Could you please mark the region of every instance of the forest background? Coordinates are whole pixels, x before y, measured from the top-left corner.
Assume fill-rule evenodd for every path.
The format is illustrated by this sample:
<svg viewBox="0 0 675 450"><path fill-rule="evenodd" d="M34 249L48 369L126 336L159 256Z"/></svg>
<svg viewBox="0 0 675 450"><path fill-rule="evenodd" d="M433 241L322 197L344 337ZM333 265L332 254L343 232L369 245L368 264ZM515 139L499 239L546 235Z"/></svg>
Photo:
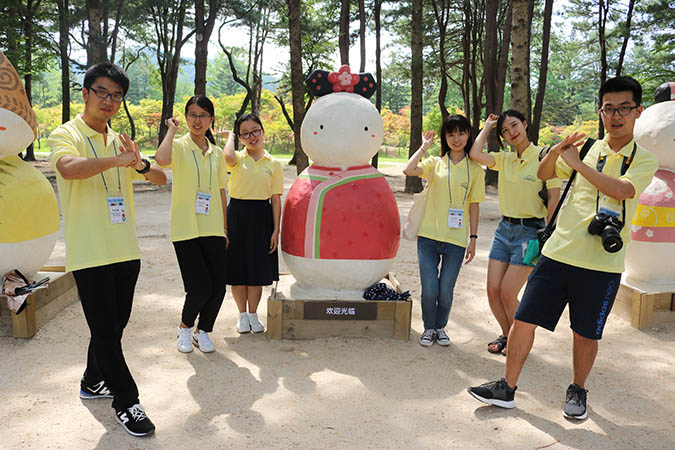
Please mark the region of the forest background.
<svg viewBox="0 0 675 450"><path fill-rule="evenodd" d="M166 131L164 119L182 113L184 102L193 94L207 94L216 104L217 128L231 129L235 118L246 112L259 113L265 125L268 149L297 165L298 173L309 164L298 137L302 118L313 100L302 84L314 69L336 70L339 64L350 64L353 72L371 72L381 81L372 100L381 113L385 127L384 144L372 163L377 166L379 158L404 160L420 146L422 129L439 129L442 119L453 112L467 115L477 133L486 114L512 108L527 114L530 140L549 146L575 129L600 138L604 132L598 119L597 90L603 80L618 75L632 75L644 85L643 103L650 105L656 86L675 79L675 1L661 0L406 0L277 0L2 0L0 11L0 47L23 78L26 90L40 123L38 141L24 152L24 159L33 159L36 152L48 152L46 138L53 129L82 111L81 82L85 67L107 60L126 68L132 83L119 114L113 119L113 128L131 134L145 151L152 154ZM422 188L418 177L406 179L406 192L416 192ZM494 133L487 145L491 152L499 149ZM494 182L495 174L488 173L488 182Z"/></svg>

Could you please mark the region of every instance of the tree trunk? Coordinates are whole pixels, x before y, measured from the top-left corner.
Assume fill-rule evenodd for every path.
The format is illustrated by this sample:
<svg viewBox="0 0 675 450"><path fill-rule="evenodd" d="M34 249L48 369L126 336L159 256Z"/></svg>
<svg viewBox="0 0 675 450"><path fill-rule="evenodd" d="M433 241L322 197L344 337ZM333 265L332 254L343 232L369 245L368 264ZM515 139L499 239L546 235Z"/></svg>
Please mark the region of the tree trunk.
<svg viewBox="0 0 675 450"><path fill-rule="evenodd" d="M365 0L358 0L359 16L359 30L360 52L360 65L359 72L361 73L365 72L366 62L366 41L365 37L366 29Z"/></svg>
<svg viewBox="0 0 675 450"><path fill-rule="evenodd" d="M607 79L608 66L607 59L607 53L605 33L606 22L608 13L608 4L606 7L604 0L600 0L598 4L598 33L600 49L600 62L601 66L600 79L600 84L602 87ZM601 139L604 137L604 128L602 120L600 116L598 116L598 138Z"/></svg>
<svg viewBox="0 0 675 450"><path fill-rule="evenodd" d="M195 0L195 80L194 95L206 95L206 75L208 59L208 45L215 23L216 17L221 5L220 1L216 0L209 0L209 6L208 17L206 17L204 0Z"/></svg>
<svg viewBox="0 0 675 450"><path fill-rule="evenodd" d="M635 0L629 0L628 8L625 26L625 33L622 45L620 52L615 76L621 76L622 68L629 39L630 39L631 23Z"/></svg>
<svg viewBox="0 0 675 450"><path fill-rule="evenodd" d="M374 0L374 11L375 33L376 42L375 43L375 53L376 57L375 61L376 69L376 78L377 82L376 87L376 97L375 101L378 112L381 112L382 98L382 88L381 90L382 80L381 53L381 10L382 0ZM373 156L371 163L376 169L378 166L378 158L379 152Z"/></svg>
<svg viewBox="0 0 675 450"><path fill-rule="evenodd" d="M469 71L470 61L470 41L471 19L471 5L469 0L463 0L464 25L462 35L462 53L463 57L462 70L462 78L461 89L464 102L464 109L465 115L469 116L471 111L470 90L470 75Z"/></svg>
<svg viewBox="0 0 675 450"><path fill-rule="evenodd" d="M339 26L339 45L341 65L349 65L349 26L350 4L350 0L341 0L341 8Z"/></svg>
<svg viewBox="0 0 675 450"><path fill-rule="evenodd" d="M302 49L300 15L301 11L300 4L300 0L287 0L289 12L289 35L290 57L293 113L294 139L295 148L294 155L296 167L296 171L298 175L309 165L309 160L302 148L301 139L301 127L305 112L304 106L304 90L302 64Z"/></svg>
<svg viewBox="0 0 675 450"><path fill-rule="evenodd" d="M62 114L62 123L67 123L70 119L70 84L69 57L68 50L70 25L69 21L68 0L58 0L57 3L59 19L59 51L61 64Z"/></svg>
<svg viewBox="0 0 675 450"><path fill-rule="evenodd" d="M422 0L412 0L411 35L411 110L410 108L411 120L409 155L410 158L421 145L422 141L422 123L423 105L422 101L423 91L423 32L422 28L423 8ZM405 192L410 193L416 193L422 191L422 186L421 179L416 176L406 176L405 188Z"/></svg>
<svg viewBox="0 0 675 450"><path fill-rule="evenodd" d="M101 3L99 0L86 0L86 5L88 16L88 35L87 58L87 67L90 67L96 64L107 61L107 50L105 41L101 29L102 20Z"/></svg>
<svg viewBox="0 0 675 450"><path fill-rule="evenodd" d="M512 39L511 72L511 109L515 109L527 117L529 115L528 104L529 67L527 65L529 50L528 39L529 19L528 12L529 4L528 0L513 0L513 22Z"/></svg>
<svg viewBox="0 0 675 450"><path fill-rule="evenodd" d="M543 103L545 94L548 64L549 50L550 34L553 0L545 0L544 17L542 37L542 45L540 67L537 91L532 120L528 129L528 134L531 141L538 144L539 131L541 123L541 116L543 108Z"/></svg>
<svg viewBox="0 0 675 450"><path fill-rule="evenodd" d="M25 15L23 19L24 45L24 86L29 104L32 106L32 49L34 33L33 21L42 1L27 0ZM25 149L25 155L23 159L29 161L35 161L33 142Z"/></svg>
<svg viewBox="0 0 675 450"><path fill-rule="evenodd" d="M444 0L432 0L432 4L434 12L435 21L438 29L439 35L438 43L439 51L440 86L438 96L438 102L443 122L449 116L449 112L446 106L446 99L448 87L448 80L446 57L446 31L449 14L448 3Z"/></svg>

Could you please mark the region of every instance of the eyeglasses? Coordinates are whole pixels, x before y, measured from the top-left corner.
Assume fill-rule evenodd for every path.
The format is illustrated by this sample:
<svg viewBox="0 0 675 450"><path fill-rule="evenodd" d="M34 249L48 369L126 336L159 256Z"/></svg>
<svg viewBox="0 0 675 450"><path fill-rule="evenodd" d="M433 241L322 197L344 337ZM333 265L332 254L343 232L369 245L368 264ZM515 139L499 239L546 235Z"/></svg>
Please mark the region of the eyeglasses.
<svg viewBox="0 0 675 450"><path fill-rule="evenodd" d="M616 112L618 112L620 116L626 116L631 113L632 110L637 108L640 106L621 106L617 108L607 107L598 110L606 117L613 117Z"/></svg>
<svg viewBox="0 0 675 450"><path fill-rule="evenodd" d="M115 102L116 103L121 103L124 99L124 95L115 93L110 93L105 90L97 89L90 87L89 90L93 91L96 96L102 99L106 99L106 98L110 97L111 101Z"/></svg>
<svg viewBox="0 0 675 450"><path fill-rule="evenodd" d="M263 129L259 128L248 132L244 132L239 134L239 136L243 139L247 140L251 137L258 137L262 134L262 130Z"/></svg>
<svg viewBox="0 0 675 450"><path fill-rule="evenodd" d="M205 120L210 119L211 116L207 114L198 114L188 113L187 116L188 119L195 120Z"/></svg>

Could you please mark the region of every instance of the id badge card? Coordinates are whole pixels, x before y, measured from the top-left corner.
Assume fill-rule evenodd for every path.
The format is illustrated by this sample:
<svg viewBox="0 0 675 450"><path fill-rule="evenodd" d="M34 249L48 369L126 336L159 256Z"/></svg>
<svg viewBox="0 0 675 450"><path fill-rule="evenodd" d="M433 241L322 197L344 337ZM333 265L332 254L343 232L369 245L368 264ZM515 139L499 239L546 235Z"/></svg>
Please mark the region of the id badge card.
<svg viewBox="0 0 675 450"><path fill-rule="evenodd" d="M456 209L450 208L448 215L448 228L463 228L463 221L464 209Z"/></svg>
<svg viewBox="0 0 675 450"><path fill-rule="evenodd" d="M195 208L195 213L205 215L209 213L211 197L211 194L203 193L201 192L197 192Z"/></svg>
<svg viewBox="0 0 675 450"><path fill-rule="evenodd" d="M124 198L122 197L108 197L107 200L111 224L115 224L126 223L127 217L125 209Z"/></svg>
<svg viewBox="0 0 675 450"><path fill-rule="evenodd" d="M612 216L618 218L620 217L621 213L612 209L605 207L600 207L598 211L598 213L607 215L608 216Z"/></svg>

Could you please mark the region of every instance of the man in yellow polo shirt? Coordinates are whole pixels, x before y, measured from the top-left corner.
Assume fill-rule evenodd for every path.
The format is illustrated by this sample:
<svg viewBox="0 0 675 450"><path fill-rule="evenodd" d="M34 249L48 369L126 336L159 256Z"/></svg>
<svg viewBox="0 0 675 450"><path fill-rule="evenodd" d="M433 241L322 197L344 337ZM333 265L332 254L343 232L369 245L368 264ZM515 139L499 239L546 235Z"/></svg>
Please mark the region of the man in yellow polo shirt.
<svg viewBox="0 0 675 450"><path fill-rule="evenodd" d="M582 161L577 148L583 135L575 133L553 147L540 163L538 175L541 179L559 178L569 179L574 170L578 173L559 216L556 229L544 247L539 261L530 277L508 338L505 377L500 380L469 388L469 393L480 401L505 408L513 408L517 380L534 341L535 329L539 326L553 331L567 303L573 335L573 379L567 390L564 411L564 417L581 420L587 418L587 392L585 384L594 362L604 327L620 285L621 273L624 269L625 248L630 240L630 224L642 191L647 187L658 167L656 157L636 144L633 135L634 123L644 109L641 105L642 89L639 83L631 77L617 77L607 81L599 91L600 112L607 134L604 140L596 141Z"/></svg>
<svg viewBox="0 0 675 450"><path fill-rule="evenodd" d="M126 135L121 136L109 128L107 123L118 111L129 86L129 79L120 67L106 62L90 67L85 74L82 92L85 104L84 113L55 129L49 138L51 165L55 168L66 243L66 269L73 272L87 323L91 332L86 368L81 383L80 397L84 399L113 398L112 405L116 412L116 418L131 435L140 436L151 434L155 428L139 403L137 387L124 359L121 343L122 334L131 314L134 291L140 268L140 251L136 237L132 179L146 179L158 185L166 183L164 172L141 157L136 144Z"/></svg>

